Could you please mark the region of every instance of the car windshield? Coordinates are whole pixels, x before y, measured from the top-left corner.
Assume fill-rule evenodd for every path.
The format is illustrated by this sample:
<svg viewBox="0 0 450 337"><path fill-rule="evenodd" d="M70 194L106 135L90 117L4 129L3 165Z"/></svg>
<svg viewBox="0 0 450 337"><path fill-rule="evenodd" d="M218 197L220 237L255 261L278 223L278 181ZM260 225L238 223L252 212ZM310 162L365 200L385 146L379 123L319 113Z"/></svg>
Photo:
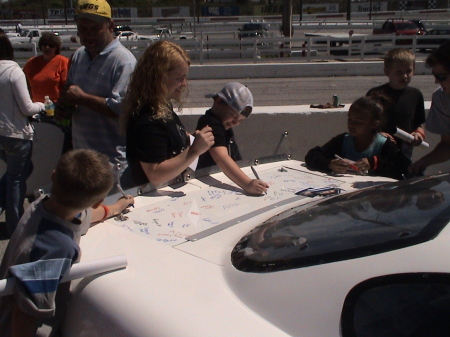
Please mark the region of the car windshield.
<svg viewBox="0 0 450 337"><path fill-rule="evenodd" d="M306 209L299 207L280 214L252 230L237 243L232 252L232 263L238 270L249 272L270 272L296 268L356 258L402 248L424 242L436 236L446 226L450 219L450 181L449 174L408 180L341 195L328 199Z"/></svg>

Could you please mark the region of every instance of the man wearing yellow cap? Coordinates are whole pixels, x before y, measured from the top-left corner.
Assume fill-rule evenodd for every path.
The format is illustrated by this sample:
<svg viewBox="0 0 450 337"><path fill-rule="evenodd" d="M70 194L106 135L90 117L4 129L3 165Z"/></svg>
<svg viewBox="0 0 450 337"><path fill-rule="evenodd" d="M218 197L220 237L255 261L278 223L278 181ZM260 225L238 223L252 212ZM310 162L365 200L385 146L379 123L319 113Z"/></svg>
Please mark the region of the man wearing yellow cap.
<svg viewBox="0 0 450 337"><path fill-rule="evenodd" d="M75 9L75 20L77 25L78 33L82 46L73 55L67 81L67 89L61 95L56 113L60 117L67 116L68 112L61 110L68 104L77 105L72 115L72 129L73 145L75 149L86 148L93 149L108 155L112 163L123 170L127 167L125 155L125 141L119 133L118 118L122 111L121 104L126 92L129 77L134 69L136 62L134 55L115 38L113 33L114 23L111 17L111 8L105 0L79 0Z"/></svg>

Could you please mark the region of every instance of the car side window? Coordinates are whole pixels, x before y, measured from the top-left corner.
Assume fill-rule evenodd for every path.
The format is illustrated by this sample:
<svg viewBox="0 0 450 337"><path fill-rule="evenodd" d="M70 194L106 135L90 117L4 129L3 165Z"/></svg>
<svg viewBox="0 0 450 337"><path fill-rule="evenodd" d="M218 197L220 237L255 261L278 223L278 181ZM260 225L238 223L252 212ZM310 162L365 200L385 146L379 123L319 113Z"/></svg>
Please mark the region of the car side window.
<svg viewBox="0 0 450 337"><path fill-rule="evenodd" d="M450 336L450 274L438 273L411 273L390 275L374 278L361 283L354 287L347 296L344 303L341 319L342 337L370 337L427 336L439 337Z"/></svg>
<svg viewBox="0 0 450 337"><path fill-rule="evenodd" d="M395 30L395 25L392 23L390 21L387 25L387 31L392 32L396 31Z"/></svg>

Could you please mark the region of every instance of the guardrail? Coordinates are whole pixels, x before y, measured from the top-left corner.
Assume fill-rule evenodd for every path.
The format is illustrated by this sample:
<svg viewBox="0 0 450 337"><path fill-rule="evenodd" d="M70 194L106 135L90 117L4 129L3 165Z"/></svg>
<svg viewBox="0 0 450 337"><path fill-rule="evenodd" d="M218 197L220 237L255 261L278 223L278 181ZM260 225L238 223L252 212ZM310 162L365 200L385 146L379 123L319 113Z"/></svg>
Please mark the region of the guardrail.
<svg viewBox="0 0 450 337"><path fill-rule="evenodd" d="M242 59L251 60L255 63L267 61L266 59L291 57L293 59L301 59L307 62L321 61L335 58L339 56L357 60L363 60L374 57L374 55L383 55L389 50L395 47L401 47L412 49L414 53L437 47L436 36L406 36L384 35L367 35L361 36L336 37L332 36L313 36L298 38L272 38L239 40L235 39L224 39L204 40L196 39L176 40L176 42L186 49L192 60L197 61L201 64L211 61L230 60L237 60ZM123 41L124 44L138 55L140 53L137 41ZM450 36L440 35L438 39L450 39Z"/></svg>
<svg viewBox="0 0 450 337"><path fill-rule="evenodd" d="M37 55L37 43L33 42L29 42L31 43L16 43L12 44L12 46L14 50L15 57L16 59L27 58L27 59Z"/></svg>
<svg viewBox="0 0 450 337"><path fill-rule="evenodd" d="M289 57L293 60L295 59L307 62L324 61L334 59L338 56L354 60L362 60L382 55L394 47L402 47L410 49L415 53L425 51L429 49L436 48L441 40L450 39L450 35L428 36L363 35L357 36L343 36L324 35L320 36L308 36L297 38L285 38L281 37L257 39L213 39L209 40L199 39L186 39L176 40L188 53L193 61L202 64L214 61L249 60L255 63L262 62L276 58L280 59ZM12 45L16 52L16 59L27 59L37 54L37 47L35 42ZM121 40L122 44L132 51L134 55L138 58L153 41L149 40L135 40L131 41ZM79 45L66 45L69 50L62 50L63 55L70 56Z"/></svg>

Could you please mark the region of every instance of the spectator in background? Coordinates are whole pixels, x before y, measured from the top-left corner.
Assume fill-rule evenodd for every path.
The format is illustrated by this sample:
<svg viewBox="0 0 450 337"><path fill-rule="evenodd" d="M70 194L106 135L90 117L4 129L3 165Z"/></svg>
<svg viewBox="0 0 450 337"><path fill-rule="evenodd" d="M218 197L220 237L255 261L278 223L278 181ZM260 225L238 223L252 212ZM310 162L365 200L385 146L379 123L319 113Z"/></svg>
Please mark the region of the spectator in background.
<svg viewBox="0 0 450 337"><path fill-rule="evenodd" d="M32 100L35 102L44 102L44 97L47 96L53 101L57 100L66 82L69 62L68 58L60 55L61 43L61 39L52 32L43 32L38 44L42 54L34 57L27 61L23 69L24 73L26 74L31 93Z"/></svg>
<svg viewBox="0 0 450 337"><path fill-rule="evenodd" d="M201 154L208 150L215 141L209 125L194 133L195 139L191 145L190 138L177 114L173 111L173 104L177 104L179 110L186 90L187 82L187 76L190 64L190 60L185 50L175 43L168 41L158 41L150 46L141 57L132 76L125 101L126 109L123 119L123 125L126 130L127 146L127 158L129 162L132 181L135 186L145 184L149 182L156 186L170 181L179 175Z"/></svg>
<svg viewBox="0 0 450 337"><path fill-rule="evenodd" d="M30 97L24 72L14 60L14 54L12 46L6 34L0 34L0 86L1 90L0 101L1 110L0 117L0 158L6 162L6 171L0 180L0 212L6 210L6 225L7 235L11 237L24 210L23 206L26 190L26 181L32 170L31 160L32 148L32 143L34 132L30 122L29 117L40 112L45 108L42 102L33 103Z"/></svg>
<svg viewBox="0 0 450 337"><path fill-rule="evenodd" d="M435 78L435 83L441 86L432 94L432 102L425 126L428 131L441 135L441 140L432 151L413 164L410 169L411 173L419 174L423 172L428 166L444 162L450 159L450 41L442 44L426 58L426 64L432 68L432 73Z"/></svg>
<svg viewBox="0 0 450 337"><path fill-rule="evenodd" d="M22 25L20 21L16 24L16 29L15 27L16 33L21 34L22 32Z"/></svg>
<svg viewBox="0 0 450 337"><path fill-rule="evenodd" d="M130 76L135 66L136 60L133 54L121 44L119 40L114 38L114 23L111 17L111 8L105 0L97 0L94 7L90 0L79 0L75 8L75 17L78 33L82 46L73 54L69 71L66 88L62 93L55 109L55 119L67 118L71 113L68 105L77 105L72 115L72 136L74 149L93 149L105 154L109 157L111 163L121 170L126 168L125 140L119 132L118 120L122 112L122 101L125 95Z"/></svg>

